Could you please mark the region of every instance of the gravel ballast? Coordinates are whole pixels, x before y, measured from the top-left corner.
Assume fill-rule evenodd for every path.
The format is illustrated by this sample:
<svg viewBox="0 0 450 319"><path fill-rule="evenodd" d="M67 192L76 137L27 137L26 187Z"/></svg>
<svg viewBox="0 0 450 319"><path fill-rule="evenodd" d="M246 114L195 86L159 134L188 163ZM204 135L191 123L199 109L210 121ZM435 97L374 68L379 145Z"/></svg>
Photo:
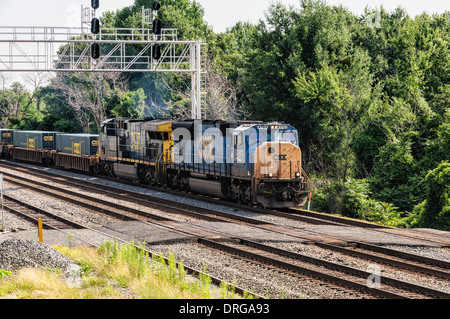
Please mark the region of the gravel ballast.
<svg viewBox="0 0 450 319"><path fill-rule="evenodd" d="M64 274L68 275L80 268L64 255L59 252L50 246L45 244L30 240L14 239L12 240L7 240L1 243L0 244L0 269L4 270L13 271L25 268L36 268L55 269L53 270L61 269Z"/></svg>

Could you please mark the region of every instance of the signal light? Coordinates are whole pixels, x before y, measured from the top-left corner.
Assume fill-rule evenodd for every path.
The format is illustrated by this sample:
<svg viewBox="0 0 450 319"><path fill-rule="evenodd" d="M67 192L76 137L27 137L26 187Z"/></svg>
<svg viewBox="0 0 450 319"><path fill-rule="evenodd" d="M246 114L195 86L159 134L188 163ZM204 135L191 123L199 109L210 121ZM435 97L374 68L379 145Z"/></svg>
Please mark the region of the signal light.
<svg viewBox="0 0 450 319"><path fill-rule="evenodd" d="M91 49L92 58L94 59L98 59L100 56L100 47L98 43L93 43Z"/></svg>
<svg viewBox="0 0 450 319"><path fill-rule="evenodd" d="M99 7L99 0L91 0L91 7L94 9L98 9Z"/></svg>
<svg viewBox="0 0 450 319"><path fill-rule="evenodd" d="M159 44L155 44L153 47L153 51L152 55L153 59L158 60L161 58L161 46Z"/></svg>
<svg viewBox="0 0 450 319"><path fill-rule="evenodd" d="M94 34L98 34L100 31L100 23L99 19L95 18L93 18L91 24L91 32Z"/></svg>
<svg viewBox="0 0 450 319"><path fill-rule="evenodd" d="M159 35L161 34L162 25L160 20L159 19L155 19L153 22L153 33Z"/></svg>
<svg viewBox="0 0 450 319"><path fill-rule="evenodd" d="M152 9L155 11L159 10L161 7L160 3L158 2L154 2L152 6Z"/></svg>

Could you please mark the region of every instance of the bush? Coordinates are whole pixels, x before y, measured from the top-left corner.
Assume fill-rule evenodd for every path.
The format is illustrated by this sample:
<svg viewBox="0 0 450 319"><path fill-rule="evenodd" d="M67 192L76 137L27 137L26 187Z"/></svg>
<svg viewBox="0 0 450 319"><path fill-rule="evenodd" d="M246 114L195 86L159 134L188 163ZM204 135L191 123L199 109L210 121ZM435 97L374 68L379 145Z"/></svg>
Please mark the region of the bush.
<svg viewBox="0 0 450 319"><path fill-rule="evenodd" d="M383 202L373 199L370 190L370 186L368 181L364 179L359 180L349 179L344 183L336 181L326 184L319 189L314 195L313 199L314 209L323 212L333 214L337 214L348 217L372 221L385 225L395 227L406 227L408 224L409 216L404 217L404 213L398 211L399 208L390 203Z"/></svg>
<svg viewBox="0 0 450 319"><path fill-rule="evenodd" d="M360 218L364 217L364 212L367 208L370 193L369 188L369 183L365 180L357 180L349 179L344 183L338 181L334 181L323 185L314 196L313 201L315 209L321 211L332 214L338 214L349 217L356 218Z"/></svg>
<svg viewBox="0 0 450 319"><path fill-rule="evenodd" d="M427 188L427 196L426 200L414 208L413 213L416 217L413 223L412 227L422 227L439 229L447 231L450 231L450 163L444 162L435 169L427 174L424 180Z"/></svg>

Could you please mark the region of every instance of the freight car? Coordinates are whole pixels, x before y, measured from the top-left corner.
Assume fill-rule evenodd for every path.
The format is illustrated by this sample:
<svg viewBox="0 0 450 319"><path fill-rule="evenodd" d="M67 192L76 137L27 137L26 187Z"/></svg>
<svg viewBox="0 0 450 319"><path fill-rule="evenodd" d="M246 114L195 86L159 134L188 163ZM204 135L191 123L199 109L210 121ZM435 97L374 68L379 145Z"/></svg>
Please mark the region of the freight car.
<svg viewBox="0 0 450 319"><path fill-rule="evenodd" d="M88 171L115 177L212 196L267 208L290 207L304 205L308 195L308 178L302 167L302 159L298 141L298 131L291 126L283 123L241 122L232 122L208 120L191 120L180 122L165 120L141 120L120 118L108 120L102 123L100 135L87 135L40 132L35 133L45 141L45 136L53 136L54 144L39 144L40 148L36 148L37 144L25 146L13 139L13 144L8 140L3 140L0 149L2 156L84 171ZM22 135L21 131L4 132Z"/></svg>
<svg viewBox="0 0 450 319"><path fill-rule="evenodd" d="M2 138L0 146L0 155L5 158L9 158L22 161L50 165L87 172L93 171L98 164L98 135L74 134L68 134L57 132L35 131L5 130L0 130Z"/></svg>

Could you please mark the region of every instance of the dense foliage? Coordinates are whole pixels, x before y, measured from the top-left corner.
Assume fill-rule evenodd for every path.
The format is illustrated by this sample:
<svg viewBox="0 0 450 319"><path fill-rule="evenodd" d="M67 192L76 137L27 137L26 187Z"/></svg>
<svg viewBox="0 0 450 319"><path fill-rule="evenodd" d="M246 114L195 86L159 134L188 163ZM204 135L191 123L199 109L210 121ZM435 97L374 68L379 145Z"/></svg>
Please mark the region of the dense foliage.
<svg viewBox="0 0 450 319"><path fill-rule="evenodd" d="M330 6L323 1L303 0L296 8L273 3L268 9L265 18L257 24L239 23L222 33L215 33L205 20L203 8L194 0L162 0L160 14L164 27L178 29L180 39L202 39L206 41L215 79L229 86L218 93L226 100L230 100L231 91L241 113L254 120L288 122L299 129L305 167L312 179L314 209L374 220L395 226L428 227L450 230L449 176L450 144L450 12L410 17L401 7L389 13L382 8L366 10L362 16L356 16L342 6ZM3 124L18 128L97 131L100 120L112 116L157 116L154 105L164 107L169 115L185 105L180 92L188 90L190 80L176 75L126 74L108 77L59 74L47 86L38 88L33 94L27 93L19 82L0 92L0 106ZM102 24L111 27L140 27L142 5L149 7L153 0L135 0L135 5L113 12L106 13L102 18ZM102 105L102 111L96 113L91 105ZM81 110L74 103L86 103ZM71 95L67 93L74 87L78 89Z"/></svg>

